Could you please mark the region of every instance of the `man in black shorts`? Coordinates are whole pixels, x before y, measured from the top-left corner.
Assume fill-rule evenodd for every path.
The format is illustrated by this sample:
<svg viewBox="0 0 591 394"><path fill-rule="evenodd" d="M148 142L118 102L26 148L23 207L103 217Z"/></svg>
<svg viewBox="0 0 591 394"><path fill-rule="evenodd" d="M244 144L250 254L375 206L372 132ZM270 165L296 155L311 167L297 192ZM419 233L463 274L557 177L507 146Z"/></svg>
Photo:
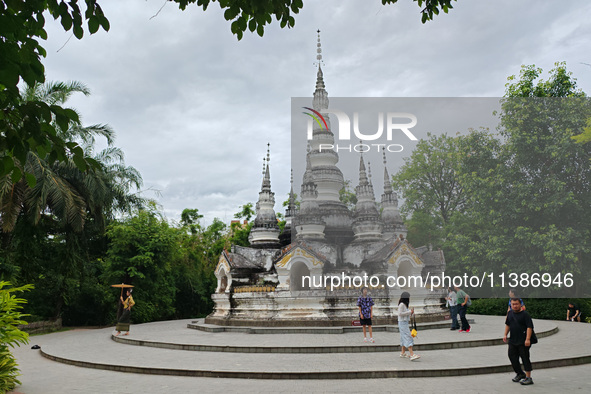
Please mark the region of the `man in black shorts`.
<svg viewBox="0 0 591 394"><path fill-rule="evenodd" d="M522 310L520 298L511 298L511 309L508 313L506 318L504 335L503 340L505 343L509 342L508 355L516 375L512 380L523 385L530 385L534 383L531 377L532 366L530 360L530 350L533 331L533 323L531 318L527 312ZM525 372L521 369L520 358L523 362ZM510 331L510 336L508 340L507 335Z"/></svg>
<svg viewBox="0 0 591 394"><path fill-rule="evenodd" d="M581 313L580 308L576 305L574 303L570 302L568 305L567 313L567 317L566 320L575 321L581 322Z"/></svg>
<svg viewBox="0 0 591 394"><path fill-rule="evenodd" d="M358 298L357 305L359 309L360 324L363 326L364 342L367 342L366 330L369 326L369 333L370 337L369 342L374 343L372 332L372 323L371 319L373 316L373 308L374 302L371 297L368 296L368 291L367 287L363 287L362 291L362 295Z"/></svg>

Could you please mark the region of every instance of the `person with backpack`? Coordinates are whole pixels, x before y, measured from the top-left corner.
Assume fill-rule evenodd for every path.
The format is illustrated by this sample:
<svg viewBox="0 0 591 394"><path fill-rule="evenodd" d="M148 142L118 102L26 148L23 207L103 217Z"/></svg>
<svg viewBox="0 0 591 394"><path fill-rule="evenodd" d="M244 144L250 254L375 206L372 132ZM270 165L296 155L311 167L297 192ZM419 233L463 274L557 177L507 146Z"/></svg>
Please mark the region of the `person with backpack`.
<svg viewBox="0 0 591 394"><path fill-rule="evenodd" d="M509 297L507 313L511 310L511 300L514 298L519 298L521 304L522 310L524 310L525 312L526 308L525 305L522 299L518 297L517 296L514 289L510 289L509 292Z"/></svg>
<svg viewBox="0 0 591 394"><path fill-rule="evenodd" d="M516 375L511 381L524 385L530 385L534 383L531 376L532 367L530 359L530 348L533 343L537 343L537 339L533 330L533 322L528 312L524 311L521 306L521 302L519 298L511 298L511 311L508 312L506 319L503 341L509 345L508 350L508 356ZM520 357L524 366L524 370L521 370ZM506 336L510 333L509 340Z"/></svg>
<svg viewBox="0 0 591 394"><path fill-rule="evenodd" d="M461 324L461 328L459 331L461 334L462 332L469 333L471 330L471 326L470 326L466 317L467 309L471 302L469 297L467 293L458 286L454 286L456 293L458 309L458 312L460 316Z"/></svg>

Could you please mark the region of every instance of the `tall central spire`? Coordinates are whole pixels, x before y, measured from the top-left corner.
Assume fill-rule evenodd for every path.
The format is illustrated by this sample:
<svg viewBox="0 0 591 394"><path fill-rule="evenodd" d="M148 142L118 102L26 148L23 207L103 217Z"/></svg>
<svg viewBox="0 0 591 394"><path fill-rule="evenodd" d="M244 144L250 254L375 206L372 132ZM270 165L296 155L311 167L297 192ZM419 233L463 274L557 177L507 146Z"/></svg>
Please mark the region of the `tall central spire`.
<svg viewBox="0 0 591 394"><path fill-rule="evenodd" d="M344 203L340 201L340 192L344 186L344 178L342 172L337 166L339 159L338 153L326 147L335 146L335 139L331 129L330 119L328 114L329 102L322 71L323 62L322 47L320 37L320 30L318 30L316 56L317 75L315 89L313 96L313 108L322 115L326 123L313 124L313 138L309 141L310 149L307 155L307 160L310 164L305 176L304 183L313 182L316 186L316 200L322 214L322 219L326 225L325 232L328 239L343 239L354 236L351 229L351 213Z"/></svg>
<svg viewBox="0 0 591 394"><path fill-rule="evenodd" d="M317 51L316 60L318 60L314 63L318 66L316 84L316 88L314 94L314 99L313 106L316 111L321 111L327 109L329 104L327 91L325 89L325 85L323 77L322 66L323 62L322 53L322 49L320 37L320 30L318 30L317 45Z"/></svg>

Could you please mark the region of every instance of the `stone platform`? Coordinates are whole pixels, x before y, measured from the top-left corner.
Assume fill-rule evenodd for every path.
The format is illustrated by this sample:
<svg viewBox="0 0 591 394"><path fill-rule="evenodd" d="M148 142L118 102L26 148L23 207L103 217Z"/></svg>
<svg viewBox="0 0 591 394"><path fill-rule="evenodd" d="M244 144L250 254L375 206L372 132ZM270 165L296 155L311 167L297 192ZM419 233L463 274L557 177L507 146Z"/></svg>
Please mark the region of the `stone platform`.
<svg viewBox="0 0 591 394"><path fill-rule="evenodd" d="M329 333L323 334L295 333L278 335L261 333L254 335L244 332L209 332L187 328L194 320L183 320L134 325L130 336L113 338L111 328L58 333L34 338L41 347L41 354L49 359L76 366L113 371L163 375L203 377L263 379L345 379L439 377L498 373L511 371L507 356L507 350L502 341L504 317L473 316L472 333L461 333L444 328L427 330L419 327L419 335L415 340L416 350L423 358L414 362L399 358L398 334L393 332L376 332L376 344L363 343L361 332ZM532 347L534 370L591 363L591 342L583 339L591 337L591 325L569 322L534 320L535 329L541 341ZM577 338L577 346L564 346Z"/></svg>
<svg viewBox="0 0 591 394"><path fill-rule="evenodd" d="M326 326L304 327L300 326L272 327L254 326L256 327L230 326L222 326L205 323L206 319L198 319L186 325L189 328L212 333L227 332L257 334L338 334L362 332L362 326L342 326L336 327ZM450 319L435 322L421 323L416 324L422 330L431 329L450 328ZM398 332L398 325L377 325L373 324L373 332ZM474 319L468 319L470 324L474 323Z"/></svg>

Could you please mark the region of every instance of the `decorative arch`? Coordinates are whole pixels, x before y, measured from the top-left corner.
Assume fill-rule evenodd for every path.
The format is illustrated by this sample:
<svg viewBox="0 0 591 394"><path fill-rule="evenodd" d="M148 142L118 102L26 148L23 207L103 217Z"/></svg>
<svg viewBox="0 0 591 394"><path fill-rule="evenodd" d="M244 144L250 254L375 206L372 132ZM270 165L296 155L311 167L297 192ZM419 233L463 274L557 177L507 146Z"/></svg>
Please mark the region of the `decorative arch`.
<svg viewBox="0 0 591 394"><path fill-rule="evenodd" d="M291 263L290 272L290 290L293 291L310 290L310 284L307 280L304 285L303 277L312 277L310 268L309 267L305 260L299 260Z"/></svg>
<svg viewBox="0 0 591 394"><path fill-rule="evenodd" d="M310 276L310 278L321 276L323 271L324 263L315 253L298 246L287 253L283 256L274 264L278 275L279 282L278 290L288 290L292 291L309 290L311 287L302 288L301 279L304 276Z"/></svg>
<svg viewBox="0 0 591 394"><path fill-rule="evenodd" d="M229 264L227 260L223 254L219 260L216 268L214 273L217 279L217 284L216 293L229 293L231 289L232 281L231 269Z"/></svg>
<svg viewBox="0 0 591 394"><path fill-rule="evenodd" d="M412 247L404 241L390 256L387 260L388 266L388 275L396 277L403 276L407 278L410 276L415 277L421 276L424 267L424 263ZM407 289L414 286L415 282L414 281L409 284L408 280L404 285L399 288Z"/></svg>
<svg viewBox="0 0 591 394"><path fill-rule="evenodd" d="M404 276L402 277L408 277L416 275L416 268L413 264L411 259L406 258L401 258L397 263L397 268L396 277ZM405 285L400 287L402 289L409 289L410 287L408 281Z"/></svg>

